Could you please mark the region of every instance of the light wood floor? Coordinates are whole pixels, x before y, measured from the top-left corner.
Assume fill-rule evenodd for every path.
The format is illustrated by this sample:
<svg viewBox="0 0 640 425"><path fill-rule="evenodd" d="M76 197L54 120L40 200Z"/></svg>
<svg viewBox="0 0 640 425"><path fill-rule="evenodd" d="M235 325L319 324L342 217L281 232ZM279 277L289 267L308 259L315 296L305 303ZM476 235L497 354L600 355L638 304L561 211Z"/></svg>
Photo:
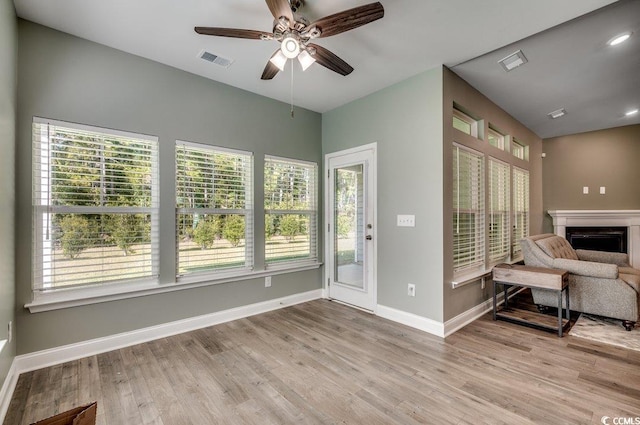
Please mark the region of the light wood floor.
<svg viewBox="0 0 640 425"><path fill-rule="evenodd" d="M640 417L640 353L596 344L570 336L559 339L555 334L504 322L493 322L488 314L444 340L326 300L320 300L23 374L18 383L4 424L27 424L72 407L98 400L98 425L143 424L343 424L551 424L600 423L602 416Z"/></svg>

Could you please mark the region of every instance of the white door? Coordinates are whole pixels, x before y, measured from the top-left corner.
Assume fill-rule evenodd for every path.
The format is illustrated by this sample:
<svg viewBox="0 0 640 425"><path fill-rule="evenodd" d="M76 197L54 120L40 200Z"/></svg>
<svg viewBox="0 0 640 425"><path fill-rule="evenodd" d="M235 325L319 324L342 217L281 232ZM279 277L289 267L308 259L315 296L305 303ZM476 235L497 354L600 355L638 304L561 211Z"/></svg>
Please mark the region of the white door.
<svg viewBox="0 0 640 425"><path fill-rule="evenodd" d="M329 298L374 312L377 301L376 288L376 229L375 216L376 174L376 145L372 144L326 155L325 162L327 169L328 184L325 197L327 230L326 248L327 258L326 264L327 292Z"/></svg>

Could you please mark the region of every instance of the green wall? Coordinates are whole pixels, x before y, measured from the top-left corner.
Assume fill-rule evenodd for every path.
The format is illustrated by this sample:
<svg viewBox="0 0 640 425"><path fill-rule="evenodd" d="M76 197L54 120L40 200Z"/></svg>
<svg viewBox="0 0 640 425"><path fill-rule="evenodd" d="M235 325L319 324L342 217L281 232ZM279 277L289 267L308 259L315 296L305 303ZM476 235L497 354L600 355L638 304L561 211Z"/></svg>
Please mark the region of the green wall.
<svg viewBox="0 0 640 425"><path fill-rule="evenodd" d="M0 0L0 152L0 200L0 255L0 340L7 338L7 324L14 319L15 280L14 249L15 217L15 182L16 110L17 100L16 96L17 82L17 29L15 9L12 0ZM15 355L15 337L12 342L5 345L0 354L0 387L6 376Z"/></svg>
<svg viewBox="0 0 640 425"><path fill-rule="evenodd" d="M272 288L264 288L264 279L253 279L174 292L32 314L23 307L31 298L31 121L36 116L158 136L160 143L160 170L174 170L174 145L176 139L206 143L255 152L255 223L256 247L262 247L264 240L262 182L263 157L267 154L313 161L321 165L321 115L300 108L292 120L287 105L132 55L65 34L21 19L18 23L19 63L17 134L17 227L20 231L16 240L17 269L16 280L16 317L19 330L17 353L21 354L137 329L321 288L321 269L274 276ZM160 183L160 279L162 283L174 282L175 246L174 234L175 208L173 172L161 172ZM256 249L256 269L263 268L264 260L261 250Z"/></svg>
<svg viewBox="0 0 640 425"><path fill-rule="evenodd" d="M378 266L377 280L378 288L378 304L422 316L439 322L443 320L442 263L442 228L442 119L442 68L438 67L324 114L322 122L322 147L325 154L375 142L378 146L377 192L378 198L377 212ZM397 214L415 214L416 228L401 228L396 226ZM416 284L416 297L408 297L407 283Z"/></svg>
<svg viewBox="0 0 640 425"><path fill-rule="evenodd" d="M544 210L545 214L544 229L549 232L553 231L552 218L545 213L549 210L564 209L611 210L640 209L640 167L638 163L640 159L640 125L626 126L547 139L543 140L543 149L546 155L543 161ZM602 185L607 189L604 195L599 194L599 189ZM583 186L589 187L589 194L583 194Z"/></svg>

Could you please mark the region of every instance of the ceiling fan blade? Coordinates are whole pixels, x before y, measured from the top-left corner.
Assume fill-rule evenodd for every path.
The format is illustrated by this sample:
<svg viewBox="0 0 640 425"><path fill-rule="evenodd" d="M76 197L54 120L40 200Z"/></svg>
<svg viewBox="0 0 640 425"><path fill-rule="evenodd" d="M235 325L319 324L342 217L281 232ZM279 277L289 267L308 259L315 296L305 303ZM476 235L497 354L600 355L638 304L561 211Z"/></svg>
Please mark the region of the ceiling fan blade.
<svg viewBox="0 0 640 425"><path fill-rule="evenodd" d="M198 34L227 37L246 39L255 39L259 40L265 37L273 37L273 34L261 31L241 29L229 28L207 27L195 27L195 30Z"/></svg>
<svg viewBox="0 0 640 425"><path fill-rule="evenodd" d="M311 43L308 46L312 52L315 48L315 52L311 55L316 61L319 64L335 72L344 76L349 75L354 69L348 64L346 62L330 51L316 44Z"/></svg>
<svg viewBox="0 0 640 425"><path fill-rule="evenodd" d="M269 60L266 65L263 71L261 78L263 80L270 80L274 78L280 71L280 69L274 64ZM276 55L279 51L279 48L272 56L272 57Z"/></svg>
<svg viewBox="0 0 640 425"><path fill-rule="evenodd" d="M266 0L267 5L272 14L277 21L279 18L284 16L288 19L290 24L294 24L294 19L289 0Z"/></svg>
<svg viewBox="0 0 640 425"><path fill-rule="evenodd" d="M382 18L384 15L384 9L380 1L340 12L320 19L312 23L308 27L310 28L314 26L318 28L321 32L320 38L327 37L345 32Z"/></svg>

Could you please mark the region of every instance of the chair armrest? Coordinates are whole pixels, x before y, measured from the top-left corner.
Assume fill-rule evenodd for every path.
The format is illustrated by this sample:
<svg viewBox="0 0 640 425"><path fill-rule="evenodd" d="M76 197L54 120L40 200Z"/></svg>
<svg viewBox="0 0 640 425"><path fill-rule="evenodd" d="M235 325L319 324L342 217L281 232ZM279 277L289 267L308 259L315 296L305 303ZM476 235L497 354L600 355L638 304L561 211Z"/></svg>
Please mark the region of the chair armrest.
<svg viewBox="0 0 640 425"><path fill-rule="evenodd" d="M602 278L617 279L618 277L618 266L614 264L610 264L586 261L557 258L553 260L553 266L554 268L567 270L569 273L577 275Z"/></svg>
<svg viewBox="0 0 640 425"><path fill-rule="evenodd" d="M624 253L609 252L592 250L588 250L578 249L576 252L580 260L587 261L603 263L608 263L618 265L618 266L629 267L629 259L628 254Z"/></svg>

